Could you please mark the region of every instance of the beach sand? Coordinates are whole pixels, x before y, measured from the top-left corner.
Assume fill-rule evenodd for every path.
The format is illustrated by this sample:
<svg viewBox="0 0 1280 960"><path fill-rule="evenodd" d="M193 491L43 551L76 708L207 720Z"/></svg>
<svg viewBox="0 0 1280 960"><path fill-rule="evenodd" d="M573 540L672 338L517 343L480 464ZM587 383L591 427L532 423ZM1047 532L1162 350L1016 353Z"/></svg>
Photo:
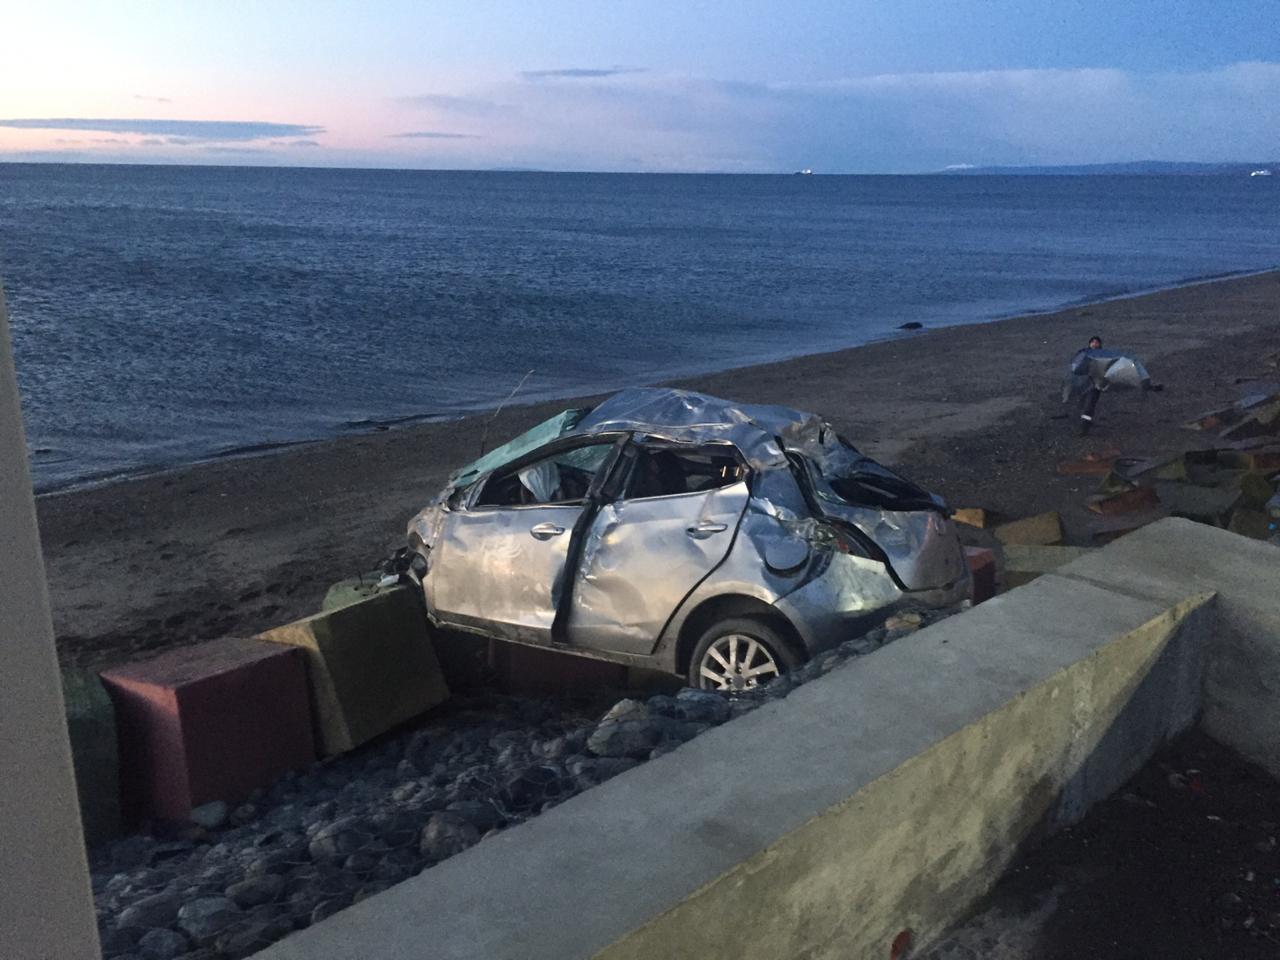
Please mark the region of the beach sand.
<svg viewBox="0 0 1280 960"><path fill-rule="evenodd" d="M1237 378L1280 379L1260 358L1280 348L1280 271L979 325L913 332L863 347L697 377L674 384L743 401L784 404L821 413L858 447L946 497L953 507L982 506L1014 518L1052 509L1062 512L1070 542L1087 543L1092 519L1083 504L1096 479L1056 476L1057 461L1110 449L1138 457L1211 444L1212 438L1180 428L1185 419L1257 388ZM269 455L208 463L92 489L42 496L37 503L60 656L67 665L98 667L199 640L252 633L316 610L328 584L367 571L402 542L406 522L442 484L450 471L478 455L483 416L292 447ZM1147 396L1113 390L1101 399L1095 432L1081 439L1059 396L1065 363L1093 333L1143 359L1165 392ZM589 399L508 408L491 424L490 447L557 411ZM990 534L966 529L966 538L979 543Z"/></svg>

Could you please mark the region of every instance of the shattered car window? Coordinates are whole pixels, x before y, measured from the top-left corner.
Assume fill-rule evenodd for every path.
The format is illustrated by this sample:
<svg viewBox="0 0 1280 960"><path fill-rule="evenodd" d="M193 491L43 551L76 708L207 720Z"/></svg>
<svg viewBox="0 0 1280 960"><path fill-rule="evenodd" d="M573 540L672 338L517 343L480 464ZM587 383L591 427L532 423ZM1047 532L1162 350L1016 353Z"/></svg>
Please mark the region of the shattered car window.
<svg viewBox="0 0 1280 960"><path fill-rule="evenodd" d="M828 433L812 461L801 457L808 465L818 496L846 504L893 510L939 509L939 503L923 489L861 453L844 439Z"/></svg>
<svg viewBox="0 0 1280 960"><path fill-rule="evenodd" d="M701 448L641 447L632 474L628 497L634 499L675 495L712 490L738 482L746 476L746 471L730 447L722 445Z"/></svg>
<svg viewBox="0 0 1280 960"><path fill-rule="evenodd" d="M585 411L581 409L570 409L561 412L521 434L456 471L451 478L451 485L457 487L466 486L483 474L519 459L567 433L578 423Z"/></svg>
<svg viewBox="0 0 1280 960"><path fill-rule="evenodd" d="M562 451L521 467L497 471L486 483L476 502L475 506L521 506L578 502L584 498L596 474L606 462L615 444L611 441L595 443Z"/></svg>

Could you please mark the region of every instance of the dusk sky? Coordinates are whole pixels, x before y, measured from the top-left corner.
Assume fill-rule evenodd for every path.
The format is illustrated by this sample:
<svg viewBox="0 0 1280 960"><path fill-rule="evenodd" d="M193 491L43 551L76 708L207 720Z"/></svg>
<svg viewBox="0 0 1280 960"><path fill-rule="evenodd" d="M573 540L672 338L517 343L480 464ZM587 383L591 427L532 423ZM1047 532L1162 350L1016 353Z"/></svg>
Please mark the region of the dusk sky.
<svg viewBox="0 0 1280 960"><path fill-rule="evenodd" d="M1065 2L874 0L816 3L595 0L591 2L284 2L50 2L11 4L0 14L0 160L219 163L423 168L771 172L925 172L962 164L1061 164L1140 160L1271 161L1280 158L1280 27L1274 2L1124 0Z"/></svg>

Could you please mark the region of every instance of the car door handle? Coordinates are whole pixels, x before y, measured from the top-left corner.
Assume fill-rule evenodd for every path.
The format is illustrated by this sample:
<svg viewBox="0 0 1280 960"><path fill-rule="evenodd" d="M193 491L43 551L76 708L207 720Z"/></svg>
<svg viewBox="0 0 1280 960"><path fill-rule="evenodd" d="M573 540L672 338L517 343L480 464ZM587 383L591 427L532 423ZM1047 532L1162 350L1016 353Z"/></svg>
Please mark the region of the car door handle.
<svg viewBox="0 0 1280 960"><path fill-rule="evenodd" d="M533 537L540 540L546 540L552 537L562 535L566 529L551 522L543 522L537 524L530 528L530 532Z"/></svg>
<svg viewBox="0 0 1280 960"><path fill-rule="evenodd" d="M723 532L727 529L727 525L722 523L700 523L686 529L687 534L692 538L697 539L705 539L717 533Z"/></svg>

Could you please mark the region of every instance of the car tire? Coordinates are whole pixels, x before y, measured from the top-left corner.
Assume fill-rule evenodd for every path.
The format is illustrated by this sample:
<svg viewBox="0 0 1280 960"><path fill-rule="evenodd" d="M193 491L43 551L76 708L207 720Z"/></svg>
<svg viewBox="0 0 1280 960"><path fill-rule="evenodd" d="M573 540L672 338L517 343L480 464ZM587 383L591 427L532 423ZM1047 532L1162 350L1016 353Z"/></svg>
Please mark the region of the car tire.
<svg viewBox="0 0 1280 960"><path fill-rule="evenodd" d="M792 671L800 665L801 658L779 631L763 620L752 617L737 617L719 621L704 633L695 646L688 670L688 685L701 689L735 692L751 689Z"/></svg>

